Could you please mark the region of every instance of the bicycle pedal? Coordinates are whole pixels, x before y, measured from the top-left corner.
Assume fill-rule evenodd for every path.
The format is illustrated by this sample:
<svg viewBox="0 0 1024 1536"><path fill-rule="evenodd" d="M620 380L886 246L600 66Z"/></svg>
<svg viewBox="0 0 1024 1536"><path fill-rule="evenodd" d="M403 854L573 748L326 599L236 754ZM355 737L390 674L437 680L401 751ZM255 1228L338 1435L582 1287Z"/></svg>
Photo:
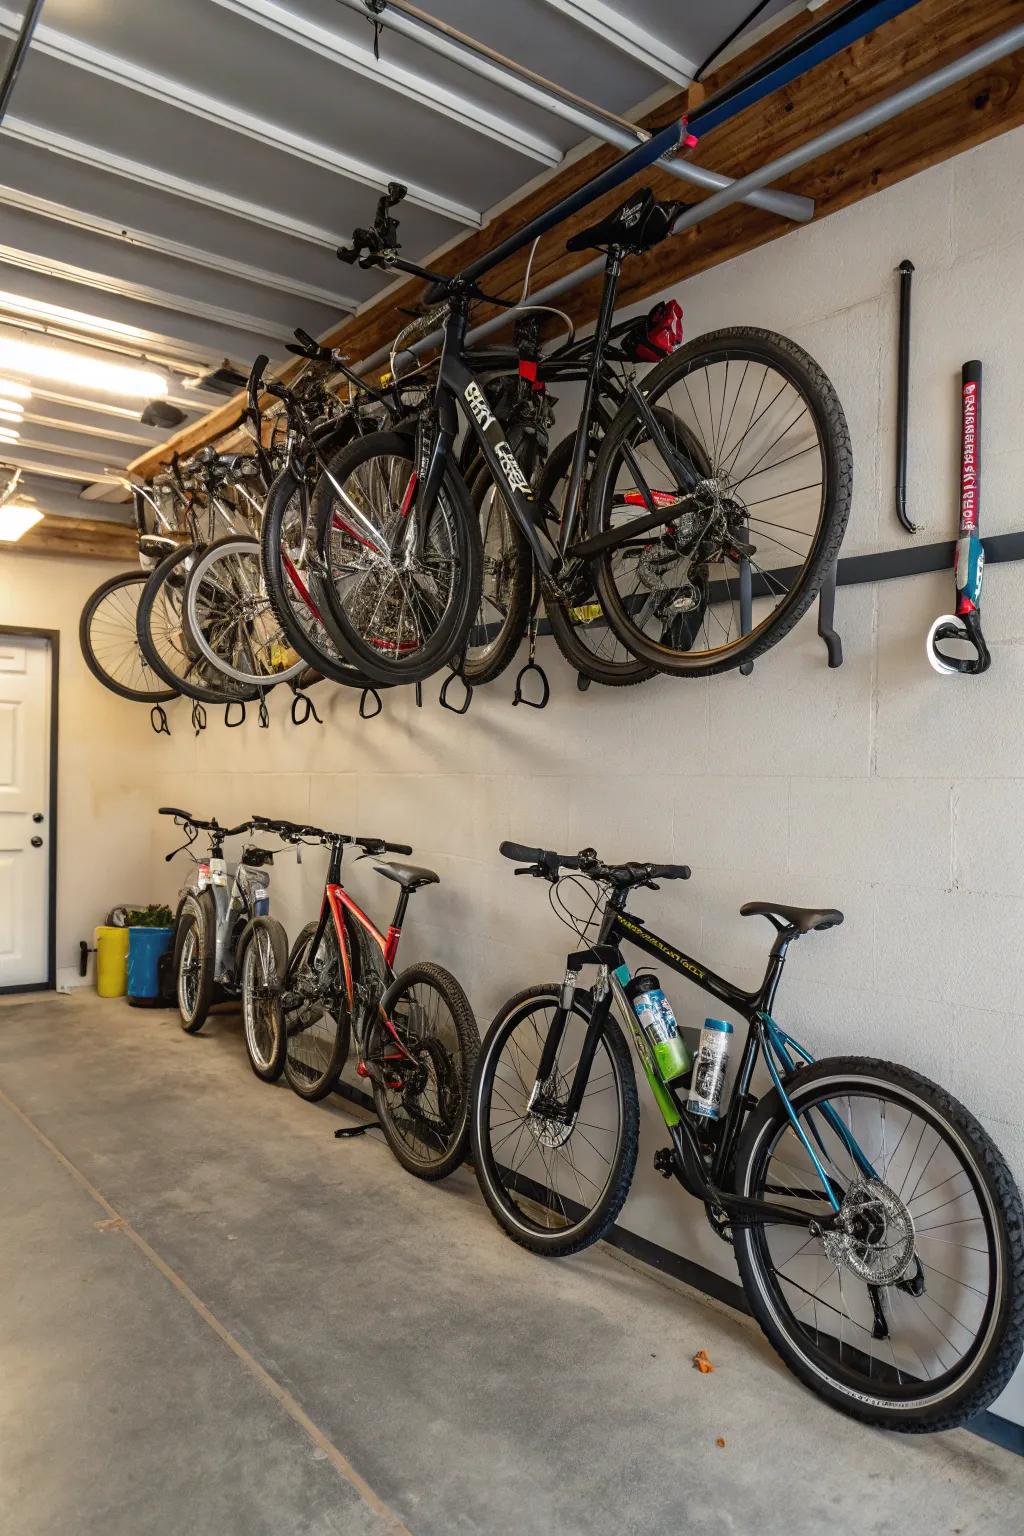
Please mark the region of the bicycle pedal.
<svg viewBox="0 0 1024 1536"><path fill-rule="evenodd" d="M674 1148L670 1147L658 1149L654 1155L653 1163L655 1170L661 1174L663 1178L669 1179L674 1176L676 1164Z"/></svg>

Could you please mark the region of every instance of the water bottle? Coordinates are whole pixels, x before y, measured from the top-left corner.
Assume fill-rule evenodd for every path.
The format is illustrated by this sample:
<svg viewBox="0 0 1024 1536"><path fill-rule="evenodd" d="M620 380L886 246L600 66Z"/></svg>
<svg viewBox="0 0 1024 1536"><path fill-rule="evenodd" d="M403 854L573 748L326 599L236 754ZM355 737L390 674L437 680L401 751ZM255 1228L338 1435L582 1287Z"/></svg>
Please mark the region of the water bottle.
<svg viewBox="0 0 1024 1536"><path fill-rule="evenodd" d="M646 972L633 978L626 989L634 1010L655 1055L663 1080L667 1082L689 1072L692 1063L689 1051L679 1032L674 1012L655 975Z"/></svg>
<svg viewBox="0 0 1024 1536"><path fill-rule="evenodd" d="M701 1033L687 1105L688 1112L706 1119L718 1120L729 1057L730 1042L733 1026L727 1021L709 1018L705 1022Z"/></svg>

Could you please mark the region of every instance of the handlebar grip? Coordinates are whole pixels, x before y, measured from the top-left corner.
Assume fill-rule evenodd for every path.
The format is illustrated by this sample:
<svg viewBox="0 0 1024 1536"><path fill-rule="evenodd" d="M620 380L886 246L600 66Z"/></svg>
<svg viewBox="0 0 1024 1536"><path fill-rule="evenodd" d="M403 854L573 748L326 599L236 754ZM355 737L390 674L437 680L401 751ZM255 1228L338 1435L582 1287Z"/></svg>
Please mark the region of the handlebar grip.
<svg viewBox="0 0 1024 1536"><path fill-rule="evenodd" d="M405 855L411 855L413 851L412 846L403 844L386 842L384 845L385 851Z"/></svg>
<svg viewBox="0 0 1024 1536"><path fill-rule="evenodd" d="M503 841L499 846L499 851L502 856L510 860L523 863L538 863L544 858L544 850L537 848L533 848L510 841Z"/></svg>
<svg viewBox="0 0 1024 1536"><path fill-rule="evenodd" d="M665 864L652 866L652 878L669 879L679 879L686 880L691 877L691 868L686 865Z"/></svg>
<svg viewBox="0 0 1024 1536"><path fill-rule="evenodd" d="M158 808L158 814L163 815L168 815L177 817L181 817L187 820L192 820L191 813L182 809L170 806L166 806Z"/></svg>

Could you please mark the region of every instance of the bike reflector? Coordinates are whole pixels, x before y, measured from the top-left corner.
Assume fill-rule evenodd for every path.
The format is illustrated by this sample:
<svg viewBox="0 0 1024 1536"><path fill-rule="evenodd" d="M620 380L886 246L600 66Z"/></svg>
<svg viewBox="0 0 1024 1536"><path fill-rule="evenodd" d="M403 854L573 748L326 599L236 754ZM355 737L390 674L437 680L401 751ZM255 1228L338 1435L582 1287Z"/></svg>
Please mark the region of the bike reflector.
<svg viewBox="0 0 1024 1536"><path fill-rule="evenodd" d="M683 342L683 311L676 300L667 300L657 304L625 333L620 343L623 351L630 360L636 362L655 362L675 351Z"/></svg>

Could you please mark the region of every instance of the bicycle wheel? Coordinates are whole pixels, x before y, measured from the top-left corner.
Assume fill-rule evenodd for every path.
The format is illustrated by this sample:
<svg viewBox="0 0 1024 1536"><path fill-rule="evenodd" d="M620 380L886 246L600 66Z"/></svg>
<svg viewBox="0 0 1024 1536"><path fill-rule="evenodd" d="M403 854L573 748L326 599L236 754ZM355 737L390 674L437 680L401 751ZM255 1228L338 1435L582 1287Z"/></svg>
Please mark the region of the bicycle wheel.
<svg viewBox="0 0 1024 1536"><path fill-rule="evenodd" d="M555 642L566 661L582 676L605 686L630 686L652 679L656 674L656 669L639 661L629 652L609 625L594 591L583 596L585 600L569 605L550 592L544 594L545 611ZM538 480L537 499L540 506L553 508L560 522L577 435L573 432L553 449Z"/></svg>
<svg viewBox="0 0 1024 1536"><path fill-rule="evenodd" d="M83 657L91 673L107 688L122 698L145 703L167 702L178 696L178 689L154 671L141 648L137 628L137 615L140 601L149 573L141 570L113 576L101 584L86 602L80 618L79 637Z"/></svg>
<svg viewBox="0 0 1024 1536"><path fill-rule="evenodd" d="M662 443L653 443L635 406L627 401L608 430L598 457L588 509L590 535L608 533L646 515L651 500L667 521L598 556L592 564L597 593L612 628L636 659L676 676L706 676L731 669L762 654L789 632L807 609L836 558L849 515L852 486L852 450L842 406L822 369L796 344L767 330L729 327L694 340L652 369L640 387L648 402L668 411L700 441L714 474L694 477L685 446L666 431Z"/></svg>
<svg viewBox="0 0 1024 1536"><path fill-rule="evenodd" d="M298 934L289 957L286 987L282 1002L286 1039L285 1075L292 1090L308 1101L319 1101L333 1091L347 1058L351 1028L342 963L333 926L327 925L314 962L310 964L308 956L318 924L310 923Z"/></svg>
<svg viewBox="0 0 1024 1536"><path fill-rule="evenodd" d="M734 1231L736 1257L747 1298L764 1332L792 1372L834 1406L860 1420L890 1429L917 1432L952 1428L988 1406L1004 1387L1024 1351L1024 1210L1019 1192L1000 1153L973 1116L944 1090L907 1068L872 1059L851 1057L820 1061L787 1080L787 1093L840 1202L840 1230L818 1226L830 1212L821 1183L776 1091L763 1098L745 1128L736 1157L735 1188L742 1194L782 1200L807 1213L807 1226L755 1225Z"/></svg>
<svg viewBox="0 0 1024 1536"><path fill-rule="evenodd" d="M462 675L471 686L481 686L494 680L508 668L518 649L529 617L532 582L533 558L527 539L508 510L485 464L473 476L470 493L480 526L483 557L481 601L466 639Z"/></svg>
<svg viewBox="0 0 1024 1536"><path fill-rule="evenodd" d="M300 657L328 679L341 685L362 688L367 684L366 676L345 662L324 624L311 592L309 564L313 532L301 482L289 467L275 478L268 494L261 533L261 562L268 598L285 637Z"/></svg>
<svg viewBox="0 0 1024 1536"><path fill-rule="evenodd" d="M216 910L212 893L208 890L187 894L179 909L174 948L174 970L181 1027L189 1034L196 1034L203 1028L214 1000L214 981Z"/></svg>
<svg viewBox="0 0 1024 1536"><path fill-rule="evenodd" d="M272 1083L279 1079L285 1064L286 1039L281 1010L281 988L287 971L288 951L287 938L282 923L268 916L253 919L242 938L240 971L242 1011L245 1043L250 1063L255 1074L265 1082Z"/></svg>
<svg viewBox="0 0 1024 1536"><path fill-rule="evenodd" d="M296 678L307 665L287 642L268 598L262 575L259 543L255 538L228 536L211 543L194 561L186 583L183 614L185 634L191 645L234 684L263 689Z"/></svg>
<svg viewBox="0 0 1024 1536"><path fill-rule="evenodd" d="M185 628L183 611L185 587L195 551L191 546L184 546L167 556L150 575L138 606L138 636L142 651L153 670L187 697L198 702L216 704L256 699L258 691L234 683L213 667L188 638Z"/></svg>
<svg viewBox="0 0 1024 1536"><path fill-rule="evenodd" d="M416 1176L433 1182L448 1176L464 1159L469 1141L469 1089L480 1038L470 1004L461 986L447 970L426 962L406 969L394 982L381 1001L381 1013L368 1035L364 1059L373 1087L374 1100L381 1126L392 1152L405 1169Z"/></svg>
<svg viewBox="0 0 1024 1536"><path fill-rule="evenodd" d="M494 1021L481 1046L472 1091L473 1166L488 1207L509 1236L534 1252L550 1255L573 1254L602 1237L612 1225L628 1194L638 1154L639 1114L636 1083L627 1045L616 1021L609 1017L601 1034L579 1114L567 1124L563 1109L589 1021L589 1006L580 992L568 1019L551 1075L539 1096L530 1104L541 1053L562 989L554 983L528 989L509 1000Z"/></svg>
<svg viewBox="0 0 1024 1536"><path fill-rule="evenodd" d="M424 680L461 652L479 602L482 568L480 530L466 486L450 465L446 470L438 501L427 527L422 526L416 506L417 478L413 467L414 441L403 433L375 433L355 441L331 459L314 492L312 505L318 560L311 573L314 599L341 653L375 683L412 683Z"/></svg>

